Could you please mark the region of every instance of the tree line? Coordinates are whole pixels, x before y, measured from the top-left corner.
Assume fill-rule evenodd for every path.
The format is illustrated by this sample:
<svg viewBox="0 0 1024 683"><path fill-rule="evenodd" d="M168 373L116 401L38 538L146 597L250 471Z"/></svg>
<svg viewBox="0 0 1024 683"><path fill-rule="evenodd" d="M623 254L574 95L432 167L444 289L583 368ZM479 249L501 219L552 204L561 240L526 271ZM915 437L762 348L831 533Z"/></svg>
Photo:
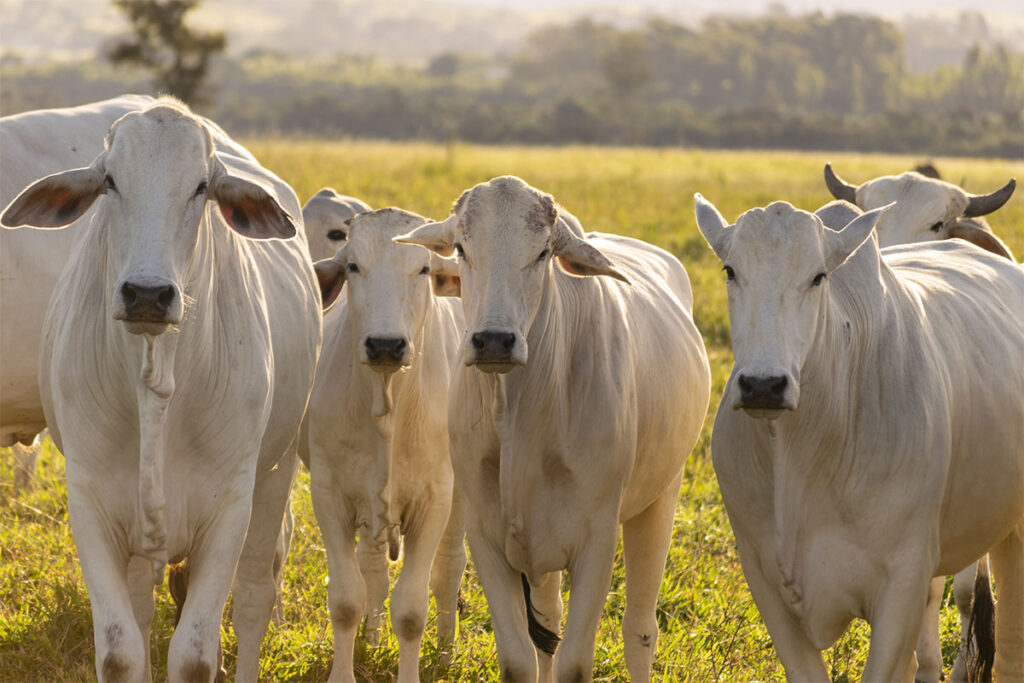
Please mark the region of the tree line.
<svg viewBox="0 0 1024 683"><path fill-rule="evenodd" d="M504 60L443 53L420 67L347 54L328 59L305 60L269 53L211 59L205 98L198 108L237 135L276 134L313 137L345 136L401 139L458 140L481 143L558 144L570 143L854 150L1020 158L1024 151L1024 54L999 44L978 44L960 64L922 73L907 69L900 29L883 19L858 14L773 15L751 18L714 17L694 29L657 18L638 28L624 29L587 20L535 30L518 53ZM6 60L0 67L5 86L0 101L4 111L72 103L52 101L90 88L99 96L129 89L153 91L143 72L96 65L26 65Z"/></svg>

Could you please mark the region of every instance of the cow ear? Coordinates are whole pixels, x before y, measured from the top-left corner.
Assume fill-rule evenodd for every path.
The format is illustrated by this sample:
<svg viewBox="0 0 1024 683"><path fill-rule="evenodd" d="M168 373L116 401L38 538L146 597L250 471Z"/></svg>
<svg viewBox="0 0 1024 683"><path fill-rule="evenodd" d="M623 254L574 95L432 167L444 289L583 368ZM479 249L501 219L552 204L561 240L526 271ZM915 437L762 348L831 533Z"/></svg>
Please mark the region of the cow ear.
<svg viewBox="0 0 1024 683"><path fill-rule="evenodd" d="M347 221L359 213L371 211L371 207L360 200L340 195L332 188L323 188L310 198L302 209L303 221L308 235L316 231L322 231L325 235L329 231L337 230L346 237L333 238L336 242L347 237Z"/></svg>
<svg viewBox="0 0 1024 683"><path fill-rule="evenodd" d="M840 232L824 227L825 235L825 267L829 273L841 265L872 235L875 226L880 217L893 206L894 202L887 205L862 214L853 219Z"/></svg>
<svg viewBox="0 0 1024 683"><path fill-rule="evenodd" d="M459 266L456 258L446 258L431 252L430 259L430 271L433 295L438 296L457 297L461 296L461 282Z"/></svg>
<svg viewBox="0 0 1024 683"><path fill-rule="evenodd" d="M14 228L25 226L47 229L56 229L66 227L84 215L99 195L106 193L102 155L89 167L70 170L48 176L37 181L22 191L5 209L0 217L0 224L5 228Z"/></svg>
<svg viewBox="0 0 1024 683"><path fill-rule="evenodd" d="M576 276L609 276L631 285L628 278L615 268L612 262L599 250L584 239L576 235L567 222L560 214L556 220L553 228L552 241L552 252L562 270L569 274Z"/></svg>
<svg viewBox="0 0 1024 683"><path fill-rule="evenodd" d="M1015 262L1014 257L1007 246L994 234L966 221L960 221L950 228L947 234L951 238L959 238L972 243L986 250Z"/></svg>
<svg viewBox="0 0 1024 683"><path fill-rule="evenodd" d="M454 234L456 218L454 213L442 222L429 222L405 234L392 238L396 243L405 244L414 244L422 246L445 257L451 256L453 252Z"/></svg>
<svg viewBox="0 0 1024 683"><path fill-rule="evenodd" d="M714 205L703 197L699 192L694 195L697 227L720 260L725 261L727 257L732 233L728 224Z"/></svg>
<svg viewBox="0 0 1024 683"><path fill-rule="evenodd" d="M209 197L217 201L222 217L234 231L250 239L288 239L294 237L297 231L293 219L281 206L269 191L257 183L242 177L230 174L222 163L218 161L210 183Z"/></svg>
<svg viewBox="0 0 1024 683"><path fill-rule="evenodd" d="M346 260L342 254L345 250L344 246L334 257L315 262L313 266L321 293L322 303L322 309L326 310L333 304L340 294L345 284Z"/></svg>

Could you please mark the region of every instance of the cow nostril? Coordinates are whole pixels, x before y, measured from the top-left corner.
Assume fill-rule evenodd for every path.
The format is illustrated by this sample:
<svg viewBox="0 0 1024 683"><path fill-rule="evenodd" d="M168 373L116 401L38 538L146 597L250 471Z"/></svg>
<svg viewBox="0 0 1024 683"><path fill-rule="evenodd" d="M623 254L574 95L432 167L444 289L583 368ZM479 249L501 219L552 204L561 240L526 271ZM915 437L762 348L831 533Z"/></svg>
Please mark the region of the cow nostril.
<svg viewBox="0 0 1024 683"><path fill-rule="evenodd" d="M126 282L122 286L121 291L123 300L126 306L131 307L136 303L137 297L136 291L131 284Z"/></svg>
<svg viewBox="0 0 1024 683"><path fill-rule="evenodd" d="M367 338L365 342L365 346L368 359L376 359L378 355L378 350L374 338Z"/></svg>
<svg viewBox="0 0 1024 683"><path fill-rule="evenodd" d="M502 343L503 347L507 350L511 350L514 345L516 340L514 334L510 333L503 336Z"/></svg>
<svg viewBox="0 0 1024 683"><path fill-rule="evenodd" d="M157 298L157 302L160 308L167 310L170 308L174 301L175 297L175 292L173 286L167 286L162 288Z"/></svg>
<svg viewBox="0 0 1024 683"><path fill-rule="evenodd" d="M775 396L780 397L783 395L788 385L788 380L784 375L775 380L771 386L770 390Z"/></svg>
<svg viewBox="0 0 1024 683"><path fill-rule="evenodd" d="M477 351L481 351L485 348L486 342L482 335L478 333L474 333L471 338L471 342L473 346Z"/></svg>
<svg viewBox="0 0 1024 683"><path fill-rule="evenodd" d="M751 383L747 377L741 374L738 379L738 385L743 395L748 395L752 391L753 387Z"/></svg>

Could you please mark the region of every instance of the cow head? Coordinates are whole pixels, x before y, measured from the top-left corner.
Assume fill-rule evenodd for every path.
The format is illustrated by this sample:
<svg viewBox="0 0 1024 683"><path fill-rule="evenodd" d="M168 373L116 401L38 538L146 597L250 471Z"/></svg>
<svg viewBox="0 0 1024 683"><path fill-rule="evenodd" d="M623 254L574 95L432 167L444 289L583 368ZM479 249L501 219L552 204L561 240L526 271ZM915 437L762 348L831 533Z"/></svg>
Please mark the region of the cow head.
<svg viewBox="0 0 1024 683"><path fill-rule="evenodd" d="M430 305L431 285L438 296L458 295L458 278L452 262L417 246L396 244L393 238L426 223L426 218L393 207L360 214L346 221L347 242L333 257L314 264L325 308L333 304L347 282L347 313L350 326L357 338L359 359L380 372L391 372L412 363Z"/></svg>
<svg viewBox="0 0 1024 683"><path fill-rule="evenodd" d="M371 207L360 200L352 197L340 195L331 188L324 188L308 200L302 209L303 221L305 227L311 258L315 261L331 257L347 240L348 227L344 222L358 214L370 211Z"/></svg>
<svg viewBox="0 0 1024 683"><path fill-rule="evenodd" d="M983 222L970 219L996 211L1011 197L1015 188L1015 179L1011 179L1005 186L987 195L971 195L955 185L917 172L909 172L899 175L878 177L859 186L849 185L835 174L829 163L825 165L825 181L833 196L853 203L867 211L895 202L895 206L878 223L876 232L880 247L960 237L984 249L1013 260L1008 249Z"/></svg>
<svg viewBox="0 0 1024 683"><path fill-rule="evenodd" d="M712 248L723 262L727 280L730 323L734 356L732 408L744 410L753 417L774 418L784 410L795 410L799 403L801 371L824 316L828 293L828 276L869 238L876 223L888 207L859 215L838 232L825 227L818 216L797 209L785 202L776 202L766 207L752 209L741 215L735 225L729 226L714 206L698 194L695 198L698 227Z"/></svg>
<svg viewBox="0 0 1024 683"><path fill-rule="evenodd" d="M122 321L130 333L158 335L183 319L190 266L208 201L216 201L227 225L240 234L253 239L290 238L297 232L290 217L266 189L251 180L230 174L214 151L210 130L181 104L165 99L143 111L130 113L115 122L108 134L105 149L89 167L51 175L29 186L6 208L0 219L4 226L66 227L81 217L98 198L103 202L96 219L105 221L106 279L111 286L109 306L114 319Z"/></svg>
<svg viewBox="0 0 1024 683"><path fill-rule="evenodd" d="M625 280L604 255L584 239L578 221L569 214L559 212L551 196L534 189L517 177L503 176L478 185L465 192L455 204L451 216L443 222L427 224L396 240L400 242L421 245L445 255L457 251L463 304L467 319L467 333L462 346L463 362L485 371L504 373L527 363L527 335L552 275L553 259L564 272L578 276L606 275Z"/></svg>

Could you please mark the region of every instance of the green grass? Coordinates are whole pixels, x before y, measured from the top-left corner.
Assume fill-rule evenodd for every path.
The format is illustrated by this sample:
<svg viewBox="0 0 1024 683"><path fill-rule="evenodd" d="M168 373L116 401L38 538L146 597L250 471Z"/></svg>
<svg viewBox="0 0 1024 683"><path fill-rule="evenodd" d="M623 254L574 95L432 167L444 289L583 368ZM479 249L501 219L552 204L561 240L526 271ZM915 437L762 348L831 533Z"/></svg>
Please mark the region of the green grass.
<svg viewBox="0 0 1024 683"><path fill-rule="evenodd" d="M682 259L693 279L697 322L708 345L713 375L712 404L701 439L687 465L658 614L661 629L654 675L656 681L762 681L782 679L783 672L742 577L732 535L709 462L710 426L731 362L724 288L720 265L695 229L692 194L701 191L732 222L741 211L781 198L811 210L830 200L821 177L824 161L831 160L838 173L852 183L908 169L918 160L907 157L587 148L502 148L375 143L257 141L247 142L257 158L292 184L303 201L326 184L378 206L398 205L434 218L443 217L463 189L496 175L512 173L549 192L590 229L633 235L666 247ZM81 681L95 678L89 606L68 524L62 457L47 443L33 492L11 497L11 457L0 456L0 681ZM332 658L330 625L326 605L326 558L310 501L308 473L301 473L294 495L295 534L284 580L285 621L269 630L261 656L262 677L276 681L326 681ZM471 564L462 586L468 609L459 627L458 650L451 668L438 671L433 648L433 615L428 623L420 670L425 680L472 681L497 679L497 660L484 596ZM624 591L622 567L618 560L598 637L594 678L617 682L626 678L620 630ZM1011 174L1024 181L1024 163L939 158L936 163L946 177L974 192L987 192L1001 186ZM869 630L859 622L825 656L834 681L858 680L866 658ZM357 672L364 680L391 681L397 668L397 643L386 627L381 647L357 650ZM1019 192L990 222L1017 255L1024 255L1024 192ZM163 680L173 613L166 590L160 590L152 638L156 680ZM955 653L959 626L953 606L943 608L941 633L947 673ZM229 671L233 670L235 642L228 617L222 627Z"/></svg>

